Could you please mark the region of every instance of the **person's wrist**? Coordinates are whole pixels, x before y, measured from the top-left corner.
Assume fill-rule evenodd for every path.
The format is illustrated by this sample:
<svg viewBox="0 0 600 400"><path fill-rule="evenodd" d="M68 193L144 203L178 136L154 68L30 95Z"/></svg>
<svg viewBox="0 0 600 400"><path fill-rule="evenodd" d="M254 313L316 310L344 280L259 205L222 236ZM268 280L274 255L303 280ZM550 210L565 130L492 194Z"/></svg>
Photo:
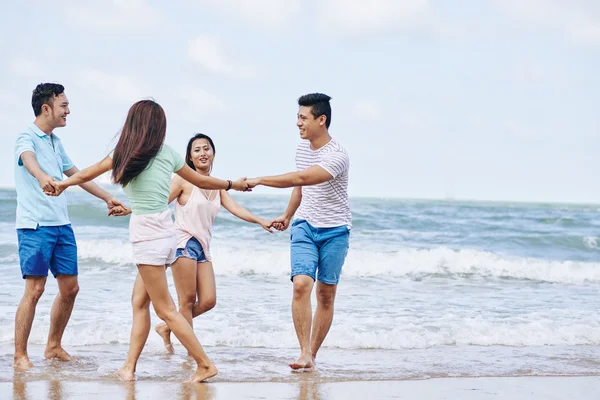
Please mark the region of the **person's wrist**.
<svg viewBox="0 0 600 400"><path fill-rule="evenodd" d="M228 191L232 188L233 184L234 183L230 180L227 180L228 184L227 189L226 187L226 191Z"/></svg>

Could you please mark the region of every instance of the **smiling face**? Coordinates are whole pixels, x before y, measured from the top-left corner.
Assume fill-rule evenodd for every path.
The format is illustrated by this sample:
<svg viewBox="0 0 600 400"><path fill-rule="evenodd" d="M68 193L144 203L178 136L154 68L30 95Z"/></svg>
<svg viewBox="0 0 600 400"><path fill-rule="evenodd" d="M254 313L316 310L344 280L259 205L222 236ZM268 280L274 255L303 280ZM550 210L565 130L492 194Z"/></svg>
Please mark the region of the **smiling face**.
<svg viewBox="0 0 600 400"><path fill-rule="evenodd" d="M65 94L61 93L60 95L53 97L50 101L51 104L42 104L42 113L50 126L54 128L66 126L67 122L67 117L70 113L69 102Z"/></svg>
<svg viewBox="0 0 600 400"><path fill-rule="evenodd" d="M300 106L297 116L297 127L299 128L299 132L302 139L310 140L319 135L325 127L326 116L322 115L316 118L312 114L310 106Z"/></svg>
<svg viewBox="0 0 600 400"><path fill-rule="evenodd" d="M194 140L192 144L190 151L190 158L192 161L196 170L198 170L206 172L210 172L214 159L214 150L208 140L204 138Z"/></svg>

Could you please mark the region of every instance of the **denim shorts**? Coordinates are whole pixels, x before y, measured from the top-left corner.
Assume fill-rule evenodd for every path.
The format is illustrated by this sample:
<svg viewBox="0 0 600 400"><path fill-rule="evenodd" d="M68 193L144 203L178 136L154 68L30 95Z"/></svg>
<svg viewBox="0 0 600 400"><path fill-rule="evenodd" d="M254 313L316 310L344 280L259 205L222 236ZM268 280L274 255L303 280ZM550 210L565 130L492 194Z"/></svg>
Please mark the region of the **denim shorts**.
<svg viewBox="0 0 600 400"><path fill-rule="evenodd" d="M205 255L201 244L196 238L192 237L187 241L185 248L177 248L175 256L176 258L183 257L192 259L198 262L206 262L208 261Z"/></svg>
<svg viewBox="0 0 600 400"><path fill-rule="evenodd" d="M77 247L73 230L70 224L59 226L39 226L35 229L17 229L18 247L21 274L24 279L28 276L48 276L48 270L50 270L55 278L59 274L78 276Z"/></svg>
<svg viewBox="0 0 600 400"><path fill-rule="evenodd" d="M338 284L342 268L348 251L350 230L348 226L343 226L328 228L315 228L304 220L295 220L292 225L290 232L291 246L291 279L297 275L306 275L326 284Z"/></svg>

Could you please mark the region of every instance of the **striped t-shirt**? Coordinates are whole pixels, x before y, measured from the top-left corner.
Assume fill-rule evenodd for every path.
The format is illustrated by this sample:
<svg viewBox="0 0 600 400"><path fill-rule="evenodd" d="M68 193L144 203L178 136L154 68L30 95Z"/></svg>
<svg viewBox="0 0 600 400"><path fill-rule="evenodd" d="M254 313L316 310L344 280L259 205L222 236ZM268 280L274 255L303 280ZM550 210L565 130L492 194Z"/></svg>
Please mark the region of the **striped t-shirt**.
<svg viewBox="0 0 600 400"><path fill-rule="evenodd" d="M331 139L329 143L317 150L311 150L309 140L304 140L298 145L296 155L296 165L298 172L313 166L320 166L334 178L324 183L302 187L302 198L301 203L296 213L296 218L305 220L313 226L319 228L346 226L351 227L351 215L348 198L348 191L349 158L345 149L335 140Z"/></svg>

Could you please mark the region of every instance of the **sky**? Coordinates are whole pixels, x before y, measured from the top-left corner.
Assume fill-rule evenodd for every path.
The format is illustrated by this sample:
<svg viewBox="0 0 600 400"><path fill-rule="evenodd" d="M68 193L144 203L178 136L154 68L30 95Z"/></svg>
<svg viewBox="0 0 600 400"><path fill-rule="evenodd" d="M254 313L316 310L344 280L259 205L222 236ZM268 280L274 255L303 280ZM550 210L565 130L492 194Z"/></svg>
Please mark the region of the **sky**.
<svg viewBox="0 0 600 400"><path fill-rule="evenodd" d="M214 176L225 179L278 174L294 170L295 149L300 139L296 124L297 98L305 93L322 92L332 96L331 135L347 149L351 161L349 194L354 197L446 198L483 200L600 203L599 162L600 86L600 2L593 0L401 0L174 0L169 2L149 0L65 0L58 2L27 0L5 3L0 30L0 160L3 172L0 177L0 186L14 186L14 139L34 119L30 94L39 82L63 83L71 110L67 127L56 130L71 158L80 169L102 159L111 149L130 106L139 99L154 98L167 113L167 143L184 153L187 140L198 131L213 137L216 149ZM256 193L290 193L260 187Z"/></svg>

